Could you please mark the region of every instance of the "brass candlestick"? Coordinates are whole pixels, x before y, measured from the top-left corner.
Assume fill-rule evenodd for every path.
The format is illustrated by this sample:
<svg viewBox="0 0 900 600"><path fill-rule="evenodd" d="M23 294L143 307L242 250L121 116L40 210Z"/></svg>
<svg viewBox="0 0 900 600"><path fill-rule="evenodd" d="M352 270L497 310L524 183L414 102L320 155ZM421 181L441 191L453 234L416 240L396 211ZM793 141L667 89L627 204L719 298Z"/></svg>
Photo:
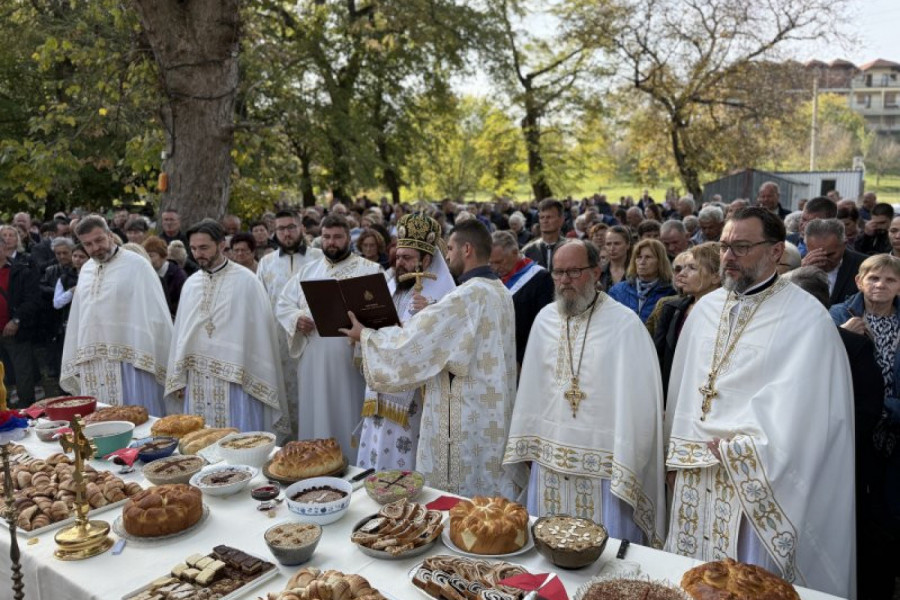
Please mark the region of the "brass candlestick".
<svg viewBox="0 0 900 600"><path fill-rule="evenodd" d="M9 451L9 443L1 443L0 448L0 457L2 457L6 505L5 516L9 527L11 546L10 553L14 600L24 600L24 589L23 576L21 572L20 552L17 540L17 513L14 500Z"/></svg>
<svg viewBox="0 0 900 600"><path fill-rule="evenodd" d="M82 418L77 415L71 422L72 433L67 435L60 440L64 452L75 451L75 464L74 479L76 484L75 501L76 522L71 526L59 531L54 538L58 546L54 554L59 560L80 560L101 554L111 548L114 542L109 536L110 526L103 520L88 520L87 515L90 509L85 493L86 485L83 475L85 456L91 457L97 452L93 442L84 435Z"/></svg>

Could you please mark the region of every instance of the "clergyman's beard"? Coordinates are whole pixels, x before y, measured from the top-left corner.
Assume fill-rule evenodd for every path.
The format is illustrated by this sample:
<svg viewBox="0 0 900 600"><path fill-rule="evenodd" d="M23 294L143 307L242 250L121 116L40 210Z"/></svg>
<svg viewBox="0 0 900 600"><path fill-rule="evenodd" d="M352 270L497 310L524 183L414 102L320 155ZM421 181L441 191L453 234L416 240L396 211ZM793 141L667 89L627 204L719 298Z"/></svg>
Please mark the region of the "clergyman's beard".
<svg viewBox="0 0 900 600"><path fill-rule="evenodd" d="M331 247L323 251L324 254L331 262L336 263L340 262L347 258L350 254L350 249L348 245L347 247L343 248L339 248Z"/></svg>
<svg viewBox="0 0 900 600"><path fill-rule="evenodd" d="M589 307L594 300L597 293L595 289L594 285L587 285L572 298L567 298L557 290L555 296L558 310L561 315L567 317L573 317L582 313Z"/></svg>
<svg viewBox="0 0 900 600"><path fill-rule="evenodd" d="M723 263L720 267L720 278L722 282L722 287L728 291L732 291L738 294L743 294L756 282L762 271L762 266L758 265L749 270L737 265L732 264L730 266L739 270L740 274L738 278L734 279L730 277L726 274L726 268L729 264Z"/></svg>

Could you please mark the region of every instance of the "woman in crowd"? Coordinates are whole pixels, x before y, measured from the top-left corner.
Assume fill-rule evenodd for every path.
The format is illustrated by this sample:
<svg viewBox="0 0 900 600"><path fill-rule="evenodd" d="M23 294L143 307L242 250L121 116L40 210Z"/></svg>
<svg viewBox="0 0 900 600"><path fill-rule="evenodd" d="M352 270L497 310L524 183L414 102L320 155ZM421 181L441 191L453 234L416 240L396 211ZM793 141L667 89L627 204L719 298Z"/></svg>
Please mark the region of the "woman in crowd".
<svg viewBox="0 0 900 600"><path fill-rule="evenodd" d="M677 341L686 319L696 302L705 295L719 288L721 284L719 272L720 255L718 242L708 242L698 246L690 248L676 257L676 265L675 285L683 295L679 298L662 304L653 337L657 351L662 377L664 393L666 393Z"/></svg>
<svg viewBox="0 0 900 600"><path fill-rule="evenodd" d="M628 265L627 279L616 284L608 292L611 297L636 312L644 323L649 317L659 299L663 297L673 295L675 292L672 286L673 272L663 244L656 239L643 239L636 244Z"/></svg>
<svg viewBox="0 0 900 600"><path fill-rule="evenodd" d="M605 245L608 263L602 272L599 281L599 285L602 290L609 292L613 286L625 280L632 251L632 238L631 231L625 226L618 225L609 228L605 237L604 245Z"/></svg>
<svg viewBox="0 0 900 600"><path fill-rule="evenodd" d="M661 209L658 204L647 204L644 209L644 215L646 219L650 220L654 220L660 223L664 221Z"/></svg>
<svg viewBox="0 0 900 600"><path fill-rule="evenodd" d="M681 300L684 293L680 287L678 275L682 271L684 264L691 255L686 251L676 256L672 261L673 277L673 287L675 290L675 295L667 296L660 299L655 306L653 311L645 323L649 333L653 337L657 328L663 308L670 302Z"/></svg>
<svg viewBox="0 0 900 600"><path fill-rule="evenodd" d="M609 227L606 223L599 222L593 225L589 231L589 240L596 246L598 250L604 250L606 237Z"/></svg>
<svg viewBox="0 0 900 600"><path fill-rule="evenodd" d="M256 221L250 224L250 231L254 239L256 245L255 258L258 262L264 256L274 250L277 246L276 242L272 239L268 228L265 222L261 221Z"/></svg>
<svg viewBox="0 0 900 600"><path fill-rule="evenodd" d="M159 275L170 312L173 319L176 315L182 288L187 276L186 272L173 260L168 258L168 248L164 240L156 236L151 236L145 240L143 245L149 256L152 265Z"/></svg>
<svg viewBox="0 0 900 600"><path fill-rule="evenodd" d="M256 242L252 234L244 233L238 233L231 237L229 246L231 250L231 258L235 262L256 273L258 265L255 254L256 250Z"/></svg>
<svg viewBox="0 0 900 600"><path fill-rule="evenodd" d="M379 264L386 269L390 267L389 259L385 251L385 247L384 238L377 232L372 229L366 229L358 237L356 243L357 248L361 256L366 259Z"/></svg>

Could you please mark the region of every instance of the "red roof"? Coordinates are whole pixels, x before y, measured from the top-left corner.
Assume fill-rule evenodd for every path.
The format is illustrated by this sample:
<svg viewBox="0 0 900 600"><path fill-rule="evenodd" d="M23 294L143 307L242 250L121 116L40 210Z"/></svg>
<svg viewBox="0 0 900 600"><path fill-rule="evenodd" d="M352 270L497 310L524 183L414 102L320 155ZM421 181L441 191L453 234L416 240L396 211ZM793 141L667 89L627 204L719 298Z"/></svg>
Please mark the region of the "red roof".
<svg viewBox="0 0 900 600"><path fill-rule="evenodd" d="M900 63L890 61L883 59L876 59L859 67L862 71L866 71L875 68L879 68L900 69Z"/></svg>

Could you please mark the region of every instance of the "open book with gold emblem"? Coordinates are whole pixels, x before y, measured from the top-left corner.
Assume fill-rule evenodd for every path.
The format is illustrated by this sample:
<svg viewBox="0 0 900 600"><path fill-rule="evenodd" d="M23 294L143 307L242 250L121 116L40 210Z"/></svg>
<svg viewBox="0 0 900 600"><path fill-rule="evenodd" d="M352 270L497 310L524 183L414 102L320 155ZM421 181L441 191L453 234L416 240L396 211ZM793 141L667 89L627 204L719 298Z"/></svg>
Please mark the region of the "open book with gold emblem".
<svg viewBox="0 0 900 600"><path fill-rule="evenodd" d="M319 335L323 337L341 337L340 328L350 328L351 324L347 312L352 311L360 322L366 327L377 329L383 327L396 325L400 323L384 274L377 273L342 280L330 279L308 280L302 281L301 285Z"/></svg>

